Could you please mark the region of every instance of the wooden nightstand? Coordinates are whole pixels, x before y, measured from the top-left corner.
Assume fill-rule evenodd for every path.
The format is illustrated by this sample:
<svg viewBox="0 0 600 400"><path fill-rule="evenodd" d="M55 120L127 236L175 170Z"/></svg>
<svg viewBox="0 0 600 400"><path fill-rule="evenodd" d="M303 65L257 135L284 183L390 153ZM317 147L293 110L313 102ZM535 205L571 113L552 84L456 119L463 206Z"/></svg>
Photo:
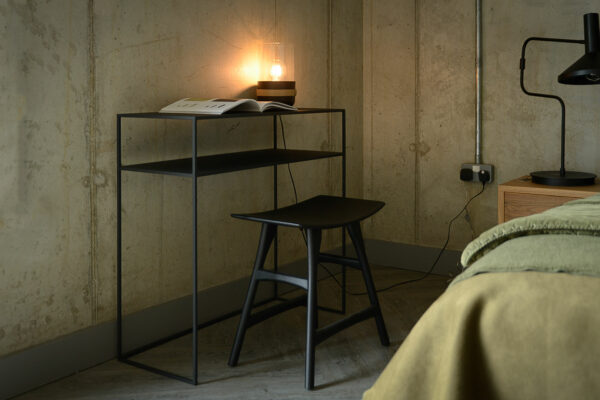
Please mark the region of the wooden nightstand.
<svg viewBox="0 0 600 400"><path fill-rule="evenodd" d="M502 223L515 218L532 214L538 213L572 200L588 197L595 194L600 193L600 185L597 181L595 185L585 186L573 186L569 187L563 186L550 186L531 183L531 176L525 176L505 183L498 186L498 222Z"/></svg>

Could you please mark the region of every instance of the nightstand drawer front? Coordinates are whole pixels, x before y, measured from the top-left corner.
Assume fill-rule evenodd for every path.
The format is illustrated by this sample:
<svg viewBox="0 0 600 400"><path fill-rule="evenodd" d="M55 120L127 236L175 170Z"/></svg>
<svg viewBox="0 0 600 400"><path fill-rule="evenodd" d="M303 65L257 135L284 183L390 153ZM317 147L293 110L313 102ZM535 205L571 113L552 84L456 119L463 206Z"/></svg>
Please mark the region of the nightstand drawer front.
<svg viewBox="0 0 600 400"><path fill-rule="evenodd" d="M532 183L530 176L526 176L498 185L498 222L502 223L514 218L525 216L541 212L553 207L559 206L569 201L588 197L600 193L600 182L593 185L585 186L551 186Z"/></svg>
<svg viewBox="0 0 600 400"><path fill-rule="evenodd" d="M504 196L504 222L516 218L542 212L546 210L563 204L569 201L578 199L576 197L572 197L519 193L505 192Z"/></svg>

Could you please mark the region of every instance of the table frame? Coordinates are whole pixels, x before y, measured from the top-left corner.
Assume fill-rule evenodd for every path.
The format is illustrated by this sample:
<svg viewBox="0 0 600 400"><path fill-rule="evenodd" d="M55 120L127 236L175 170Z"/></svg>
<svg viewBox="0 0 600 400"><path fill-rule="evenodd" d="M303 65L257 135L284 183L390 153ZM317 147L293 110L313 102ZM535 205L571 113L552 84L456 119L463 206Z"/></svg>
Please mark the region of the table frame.
<svg viewBox="0 0 600 400"><path fill-rule="evenodd" d="M274 208L278 209L277 173L278 165L311 160L335 157L342 157L342 196L346 198L346 122L344 109L304 108L297 111L272 111L261 113L230 113L219 115L146 113L117 114L117 136L116 140L117 152L116 162L117 172L117 356L119 361L167 377L179 380L194 385L198 385L198 330L224 320L240 313L242 308L199 324L198 315L198 251L197 247L198 233L198 198L197 181L198 177L241 170L272 166L274 186L273 200ZM191 261L193 270L192 317L192 327L123 353L122 272L122 171L131 171L192 177L193 221L193 257ZM171 160L131 165L122 165L122 119L151 119L182 120L192 121L191 140L191 155L190 159ZM198 122L202 120L218 120L236 118L258 118L272 117L273 123L273 145L272 149L205 156L198 157ZM319 114L317 113L341 113L342 135L342 152L332 152L278 149L278 130L277 117L283 115ZM192 374L191 378L148 365L131 359L131 357L190 333L192 334ZM346 266L342 265L341 310L324 309L344 314L346 310ZM274 244L274 271L278 270L278 245L275 237ZM346 232L342 229L342 256L346 254ZM273 296L264 302L278 300L278 288L275 282Z"/></svg>

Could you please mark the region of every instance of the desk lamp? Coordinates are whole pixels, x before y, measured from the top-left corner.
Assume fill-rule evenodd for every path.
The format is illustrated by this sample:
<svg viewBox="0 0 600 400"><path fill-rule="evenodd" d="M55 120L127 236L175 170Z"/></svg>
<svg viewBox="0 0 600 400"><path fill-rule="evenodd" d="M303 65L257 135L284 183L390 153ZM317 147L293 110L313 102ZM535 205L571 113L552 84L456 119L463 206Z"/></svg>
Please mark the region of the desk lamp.
<svg viewBox="0 0 600 400"><path fill-rule="evenodd" d="M263 47L261 62L261 79L258 83L257 88L257 100L278 101L290 105L294 105L296 92L294 77L294 54L292 45L285 45L279 42L265 43Z"/></svg>
<svg viewBox="0 0 600 400"><path fill-rule="evenodd" d="M585 54L578 60L558 76L558 82L563 84L578 85L589 85L600 84L600 40L599 21L597 13L589 13L584 15L584 40L579 40L533 37L528 38L523 44L520 65L520 85L524 93L531 96L550 98L558 100L561 106L562 113L561 128L561 160L560 171L537 171L530 174L534 183L555 186L581 186L594 184L595 174L585 172L565 171L565 105L562 99L555 95L530 92L524 87L525 52L527 44L531 41L538 41L585 44Z"/></svg>

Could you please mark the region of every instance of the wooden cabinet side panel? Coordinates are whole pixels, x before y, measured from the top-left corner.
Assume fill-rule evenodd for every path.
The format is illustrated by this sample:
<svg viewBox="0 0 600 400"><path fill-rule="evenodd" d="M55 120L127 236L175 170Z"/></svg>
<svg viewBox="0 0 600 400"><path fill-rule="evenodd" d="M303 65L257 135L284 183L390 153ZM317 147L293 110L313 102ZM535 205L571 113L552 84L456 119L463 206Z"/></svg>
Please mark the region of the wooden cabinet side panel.
<svg viewBox="0 0 600 400"><path fill-rule="evenodd" d="M505 209L504 205L505 201L505 192L502 187L503 186L499 186L498 191L498 210L497 208L498 216L498 222L499 224L505 222Z"/></svg>

